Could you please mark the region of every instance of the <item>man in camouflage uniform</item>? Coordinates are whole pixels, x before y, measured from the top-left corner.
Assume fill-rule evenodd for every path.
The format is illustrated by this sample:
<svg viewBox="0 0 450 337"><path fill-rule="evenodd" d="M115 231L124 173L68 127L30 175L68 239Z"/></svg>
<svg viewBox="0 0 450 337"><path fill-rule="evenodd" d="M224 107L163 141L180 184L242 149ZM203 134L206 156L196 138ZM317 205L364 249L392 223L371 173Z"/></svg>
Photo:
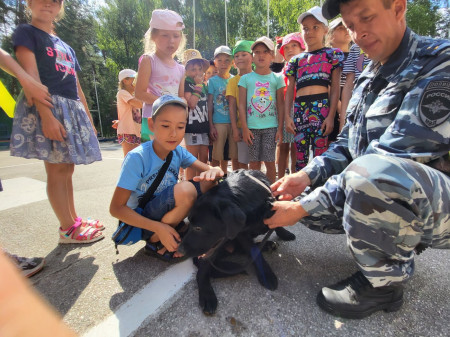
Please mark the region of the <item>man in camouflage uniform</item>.
<svg viewBox="0 0 450 337"><path fill-rule="evenodd" d="M274 206L275 214L265 222L272 228L296 224L299 220L309 228L329 233L346 233L349 248L360 271L335 285L322 288L317 297L318 306L331 313L348 318L363 318L378 310L393 311L399 309L403 302L403 282L409 279L414 271L414 255L427 247L450 249L450 157L450 41L434 39L418 36L405 26L406 0L326 0L323 7L323 15L330 20L340 13L354 40L372 60L357 82L347 112L347 121L337 141L321 156L316 158L301 171L281 179L272 185L275 195L281 196ZM301 194L308 185L314 190L299 201L291 200Z"/></svg>

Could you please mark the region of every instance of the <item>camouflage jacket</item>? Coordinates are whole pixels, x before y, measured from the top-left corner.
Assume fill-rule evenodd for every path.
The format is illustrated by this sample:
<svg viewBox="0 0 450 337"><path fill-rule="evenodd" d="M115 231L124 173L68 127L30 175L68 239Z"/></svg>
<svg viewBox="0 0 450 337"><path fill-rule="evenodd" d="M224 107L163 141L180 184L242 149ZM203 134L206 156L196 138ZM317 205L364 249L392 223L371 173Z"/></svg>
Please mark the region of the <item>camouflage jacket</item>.
<svg viewBox="0 0 450 337"><path fill-rule="evenodd" d="M356 83L347 112L347 121L336 142L330 145L329 149L321 156L317 157L303 169L309 176L313 188L324 184L328 178L343 171L352 160L366 154L374 153L411 159L429 165L449 174L450 170L449 152L450 126L450 41L419 36L407 29L399 47L384 65L372 62L368 65Z"/></svg>

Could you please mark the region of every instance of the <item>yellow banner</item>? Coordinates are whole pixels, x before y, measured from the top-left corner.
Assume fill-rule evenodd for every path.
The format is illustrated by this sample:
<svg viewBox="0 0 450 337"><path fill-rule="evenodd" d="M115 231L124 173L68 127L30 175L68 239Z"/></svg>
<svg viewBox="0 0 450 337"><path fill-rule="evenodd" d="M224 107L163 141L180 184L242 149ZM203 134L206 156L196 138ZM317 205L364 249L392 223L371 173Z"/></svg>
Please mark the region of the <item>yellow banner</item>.
<svg viewBox="0 0 450 337"><path fill-rule="evenodd" d="M0 82L0 106L6 113L8 117L13 118L14 116L14 110L16 102L15 101L1 81Z"/></svg>

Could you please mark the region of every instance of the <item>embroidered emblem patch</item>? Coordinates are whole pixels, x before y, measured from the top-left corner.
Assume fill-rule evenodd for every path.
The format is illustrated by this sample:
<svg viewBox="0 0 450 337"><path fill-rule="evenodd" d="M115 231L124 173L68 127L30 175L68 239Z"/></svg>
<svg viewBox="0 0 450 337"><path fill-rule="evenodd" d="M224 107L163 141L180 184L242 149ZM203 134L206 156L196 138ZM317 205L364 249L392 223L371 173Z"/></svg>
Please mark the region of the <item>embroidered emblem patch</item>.
<svg viewBox="0 0 450 337"><path fill-rule="evenodd" d="M433 128L445 122L450 114L450 81L440 80L436 80L428 83L424 90L420 101L419 110L419 114L422 121L428 128Z"/></svg>

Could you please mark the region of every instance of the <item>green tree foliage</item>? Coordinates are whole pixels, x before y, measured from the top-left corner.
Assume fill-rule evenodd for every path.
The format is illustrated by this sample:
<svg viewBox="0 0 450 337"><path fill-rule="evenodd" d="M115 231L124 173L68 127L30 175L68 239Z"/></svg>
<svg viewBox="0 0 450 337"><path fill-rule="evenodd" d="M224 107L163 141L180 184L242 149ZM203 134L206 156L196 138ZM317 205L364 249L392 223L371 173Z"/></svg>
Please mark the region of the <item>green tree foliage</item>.
<svg viewBox="0 0 450 337"><path fill-rule="evenodd" d="M436 36L436 26L438 22L441 18L438 11L439 5L439 1L435 0L408 0L406 17L407 21L407 25L415 32L420 35Z"/></svg>
<svg viewBox="0 0 450 337"><path fill-rule="evenodd" d="M97 11L98 23L98 30L97 28L99 46L104 56L108 61L108 67L112 70L118 71L124 68L129 68L136 69L139 56L143 53L143 41L144 34L149 27L149 23L151 12L155 7L153 1L145 0L141 1L133 0L107 0L106 5Z"/></svg>
<svg viewBox="0 0 450 337"><path fill-rule="evenodd" d="M143 37L148 28L152 10L156 8L169 8L181 14L185 22L188 48L193 48L194 21L193 0L105 0L101 8L96 0L72 0L64 2L66 15L55 27L57 34L65 41L74 48L82 69L79 74L81 83L91 109L101 111L104 135L116 133L110 126L110 121L117 116L115 97L117 90L117 73L124 68L137 69L139 56L143 54ZM233 46L237 40L244 39L252 40L267 34L267 0L227 0L228 45ZM225 0L195 0L195 45L205 58L212 58L215 47L226 43L225 24ZM441 0L408 0L407 23L414 31L422 35L441 36L449 36L448 24L449 20L448 9L437 11L438 6L446 2ZM272 38L300 30L296 21L299 14L316 5L320 5L320 0L270 0L269 25L269 36ZM11 34L17 24L26 22L26 0L0 0L0 35L2 48L13 54ZM20 89L18 82L2 71L0 78L13 95L17 96ZM99 120L97 111L93 111L93 116L99 131ZM94 75L96 79L99 107L95 96Z"/></svg>
<svg viewBox="0 0 450 337"><path fill-rule="evenodd" d="M274 16L278 22L280 28L277 32L277 36L283 36L289 33L295 32L299 32L299 24L297 23L297 19L300 14L315 6L319 6L321 1L315 0L305 0L301 1L295 0L271 0L270 5L271 10Z"/></svg>

